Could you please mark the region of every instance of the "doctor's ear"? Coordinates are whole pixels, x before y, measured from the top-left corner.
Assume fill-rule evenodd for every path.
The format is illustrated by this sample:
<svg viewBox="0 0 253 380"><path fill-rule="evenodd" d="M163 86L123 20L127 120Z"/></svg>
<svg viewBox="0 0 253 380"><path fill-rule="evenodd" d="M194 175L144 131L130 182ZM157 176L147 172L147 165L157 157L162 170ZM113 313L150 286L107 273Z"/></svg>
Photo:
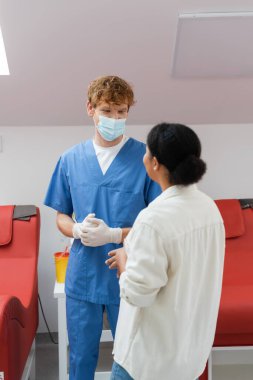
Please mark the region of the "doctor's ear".
<svg viewBox="0 0 253 380"><path fill-rule="evenodd" d="M87 100L86 107L88 116L93 117L95 112L95 110L92 104L88 101Z"/></svg>

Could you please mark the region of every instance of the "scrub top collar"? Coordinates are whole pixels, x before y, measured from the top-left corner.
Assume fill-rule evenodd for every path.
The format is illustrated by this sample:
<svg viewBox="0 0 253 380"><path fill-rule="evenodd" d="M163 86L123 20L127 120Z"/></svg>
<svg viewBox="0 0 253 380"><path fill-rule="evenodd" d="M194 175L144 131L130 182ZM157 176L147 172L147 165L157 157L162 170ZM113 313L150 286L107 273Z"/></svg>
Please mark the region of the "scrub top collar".
<svg viewBox="0 0 253 380"><path fill-rule="evenodd" d="M93 176L96 181L102 181L112 176L115 176L116 171L121 157L125 157L128 153L128 150L131 145L133 140L129 138L119 151L109 167L105 174L103 174L98 160L96 154L92 140L87 140L87 141L83 143L84 152L88 160L87 160L91 175Z"/></svg>

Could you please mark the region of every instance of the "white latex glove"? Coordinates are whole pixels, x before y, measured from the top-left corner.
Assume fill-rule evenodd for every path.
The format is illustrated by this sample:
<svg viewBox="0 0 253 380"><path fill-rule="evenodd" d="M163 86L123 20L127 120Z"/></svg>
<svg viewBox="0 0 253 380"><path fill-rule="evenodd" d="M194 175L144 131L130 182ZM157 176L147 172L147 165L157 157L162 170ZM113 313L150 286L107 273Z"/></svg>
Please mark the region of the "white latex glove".
<svg viewBox="0 0 253 380"><path fill-rule="evenodd" d="M82 223L74 223L73 227L72 228L73 237L76 239L82 239L83 235L83 228L84 228L90 225L88 218L96 216L94 215L96 214L92 213L86 216Z"/></svg>
<svg viewBox="0 0 253 380"><path fill-rule="evenodd" d="M81 240L84 245L92 247L100 246L104 245L108 243L115 243L120 244L122 240L122 228L110 228L102 219L98 219L93 217L90 217L86 220L89 224L81 227L83 232Z"/></svg>

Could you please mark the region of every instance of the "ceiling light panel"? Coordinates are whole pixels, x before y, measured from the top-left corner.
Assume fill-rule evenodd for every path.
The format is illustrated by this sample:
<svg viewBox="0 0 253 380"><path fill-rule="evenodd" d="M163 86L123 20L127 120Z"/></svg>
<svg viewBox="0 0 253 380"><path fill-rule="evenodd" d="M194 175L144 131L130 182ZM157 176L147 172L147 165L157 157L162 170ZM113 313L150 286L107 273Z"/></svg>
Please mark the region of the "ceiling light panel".
<svg viewBox="0 0 253 380"><path fill-rule="evenodd" d="M179 15L172 68L172 77L186 78L200 77L202 78L215 77L219 78L224 77L253 76L253 45L252 41L253 31L253 12L235 12L233 13L206 13L184 14Z"/></svg>

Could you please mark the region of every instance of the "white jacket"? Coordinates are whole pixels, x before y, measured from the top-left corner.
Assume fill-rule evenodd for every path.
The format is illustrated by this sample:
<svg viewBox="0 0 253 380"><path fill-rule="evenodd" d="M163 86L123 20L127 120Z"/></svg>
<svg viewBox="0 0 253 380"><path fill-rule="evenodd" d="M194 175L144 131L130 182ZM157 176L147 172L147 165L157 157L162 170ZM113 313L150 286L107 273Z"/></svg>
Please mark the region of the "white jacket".
<svg viewBox="0 0 253 380"><path fill-rule="evenodd" d="M125 244L128 256L126 271L120 276L121 303L114 347L114 360L124 368L136 380L195 380L203 371L211 349L214 337L221 291L225 243L225 236L223 222L215 203L206 195L198 190L196 184L187 187L173 186L165 191L139 214Z"/></svg>

